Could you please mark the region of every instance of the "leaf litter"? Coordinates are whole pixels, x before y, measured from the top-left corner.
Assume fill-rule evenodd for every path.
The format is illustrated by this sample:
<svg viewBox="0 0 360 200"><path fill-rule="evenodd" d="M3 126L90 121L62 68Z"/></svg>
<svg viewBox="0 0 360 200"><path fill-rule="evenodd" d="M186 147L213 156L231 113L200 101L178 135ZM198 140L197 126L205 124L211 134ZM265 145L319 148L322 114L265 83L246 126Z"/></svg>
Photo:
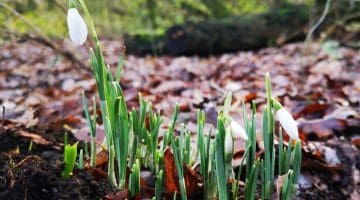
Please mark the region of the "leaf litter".
<svg viewBox="0 0 360 200"><path fill-rule="evenodd" d="M299 123L300 135L303 141L303 151L304 155L302 176L304 188L300 188L301 198L312 199L330 195L334 198L355 198L359 193L359 180L355 177L359 172L360 105L360 55L358 51L340 47L341 58L335 59L322 52L320 45L291 44L278 48L268 48L255 52L242 52L206 57L176 57L168 56L154 57L150 56L142 57L127 55L121 83L129 106L136 107L139 93L153 103L154 108L170 118L174 103L179 103L181 108L180 121L188 125L191 132L196 132L196 121L195 110L199 108L206 111L208 127L214 126L217 113L217 107L223 103L225 94L232 91L235 98L230 112L236 121L243 122L240 110L243 99L248 110L251 101L255 101L259 111L265 102L264 75L268 70L272 77L274 94L292 113ZM84 90L88 98L96 96L96 85L87 72L73 66L69 61L57 58L56 54L44 47L30 41L20 42L13 41L2 45L0 55L0 104L5 107L5 114L2 123L1 135L12 133L21 138L18 145L25 146L20 142L34 141L36 148L61 144L63 134L70 131L77 140L88 140L88 130L81 104L81 92ZM116 67L122 45L120 41L104 40L105 58L110 66ZM195 194L198 189L196 183L200 183L195 171L189 168L186 172L188 179L192 179L189 191ZM234 166L238 165L245 148L243 143L237 139L235 143L235 152ZM127 190L119 193L109 193L103 196L106 199L122 199L116 196L128 196ZM100 169L105 167L107 158L102 155L97 173L101 177L107 174ZM175 169L170 162L166 174L170 182ZM83 62L87 63L87 47L81 47ZM103 129L100 124L99 128L97 142L101 143L103 137ZM14 150L17 142L13 140L15 147L2 149L2 155ZM176 185L168 184L167 192L178 190ZM263 140L259 136L256 141L261 144ZM164 125L171 120L166 117ZM97 123L102 124L100 116ZM260 148L257 156L261 156ZM26 151L20 148L20 153Z"/></svg>

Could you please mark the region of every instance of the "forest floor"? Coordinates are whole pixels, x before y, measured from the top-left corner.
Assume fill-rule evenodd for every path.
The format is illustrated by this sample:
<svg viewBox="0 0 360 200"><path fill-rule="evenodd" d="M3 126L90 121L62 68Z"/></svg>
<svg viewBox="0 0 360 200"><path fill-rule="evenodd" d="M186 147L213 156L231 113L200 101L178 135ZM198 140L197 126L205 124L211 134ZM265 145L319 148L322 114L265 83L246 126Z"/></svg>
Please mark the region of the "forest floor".
<svg viewBox="0 0 360 200"><path fill-rule="evenodd" d="M255 52L242 52L206 57L188 57L154 56L140 57L127 54L121 82L129 108L138 106L138 93L151 102L156 110L160 110L165 117L163 125L168 125L175 103L179 103L180 109L179 124L184 123L192 133L196 133L196 108L205 109L209 125L215 121L218 106L222 105L226 94L231 91L234 98L231 114L235 120L242 122L241 101L245 101L247 108L254 100L258 111L262 110L265 100L264 78L266 71L270 71L273 93L293 115L299 123L300 136L303 142L303 158L299 189L297 199L360 199L360 51L340 47L336 52L336 56L328 53L317 44L308 45L300 43L287 45L280 48L268 48ZM61 179L63 141L64 133L68 133L70 142L88 139L88 128L82 111L81 92L84 91L89 98L96 94L96 84L90 72L80 68L58 55L50 49L32 41L12 41L1 46L0 57L0 104L5 107L5 112L1 107L0 126L0 199L117 199L116 194L107 183L103 171L93 172L75 171L74 176L67 180ZM104 40L103 45L106 61L115 71L121 49L121 42ZM79 47L78 51L83 63L88 65L88 47ZM244 142L235 140L235 154L244 151ZM100 125L97 139L100 143L104 135ZM257 114L258 130L261 130L261 112ZM235 158L234 165L238 165L239 158ZM59 45L70 46L65 41ZM261 144L261 136L257 142Z"/></svg>

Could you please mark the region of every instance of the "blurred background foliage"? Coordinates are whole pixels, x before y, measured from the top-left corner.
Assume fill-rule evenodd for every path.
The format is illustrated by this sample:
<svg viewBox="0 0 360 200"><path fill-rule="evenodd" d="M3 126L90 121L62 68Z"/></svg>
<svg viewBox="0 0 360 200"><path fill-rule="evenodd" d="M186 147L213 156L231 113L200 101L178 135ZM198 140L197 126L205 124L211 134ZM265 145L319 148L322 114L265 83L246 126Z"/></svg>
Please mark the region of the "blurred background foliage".
<svg viewBox="0 0 360 200"><path fill-rule="evenodd" d="M289 42L304 41L306 35L322 41L332 39L352 47L359 48L360 28L360 0L85 0L93 16L98 33L103 37L116 38L123 36L128 52L139 54L156 53L184 54L188 53L207 54L227 52L241 49L243 50L256 49L266 46L280 45ZM13 39L25 37L34 39L56 49L51 39L56 38L62 39L67 37L66 17L68 8L68 0L0 0L0 43ZM328 3L331 9L324 9Z"/></svg>
<svg viewBox="0 0 360 200"><path fill-rule="evenodd" d="M276 6L281 3L300 3L305 4L311 7L315 0L160 0L86 0L95 20L96 25L100 34L107 37L116 37L123 33L135 34L150 33L155 35L164 33L166 29L175 24L180 24L189 21L200 21L210 19L220 19L236 15L242 15L266 12L270 8ZM22 33L27 32L36 27L44 34L51 37L63 37L67 34L66 25L67 0L0 0L0 4L8 6L18 13L21 14L26 21L34 26L29 28L29 24L24 24L24 20L15 15L8 10L1 6L0 20L3 31L10 31L18 33Z"/></svg>

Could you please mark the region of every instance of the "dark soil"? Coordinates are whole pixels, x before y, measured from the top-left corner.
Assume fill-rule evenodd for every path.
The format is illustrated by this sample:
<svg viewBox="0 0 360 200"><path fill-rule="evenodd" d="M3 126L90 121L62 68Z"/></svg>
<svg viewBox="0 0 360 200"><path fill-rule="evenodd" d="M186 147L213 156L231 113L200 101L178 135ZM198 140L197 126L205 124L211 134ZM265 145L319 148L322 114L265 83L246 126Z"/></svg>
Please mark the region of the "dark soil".
<svg viewBox="0 0 360 200"><path fill-rule="evenodd" d="M353 147L350 142L345 139L343 140L337 139L332 139L326 142L325 145L335 148L337 151L337 155L340 160L341 164L341 169L337 171L314 169L303 169L302 174L306 176L311 176L314 183L311 188L300 188L297 195L301 199L313 200L324 199L338 200L341 199L357 199L356 195L360 192L359 178L359 174L355 173L360 170L360 154L359 150Z"/></svg>
<svg viewBox="0 0 360 200"><path fill-rule="evenodd" d="M30 143L30 139L18 136L15 131L5 131L0 133L0 141L2 141L0 148L0 200L11 200L24 199L33 200L72 199L100 199L112 190L107 181L103 179L97 180L89 172L83 171L75 171L73 176L70 179L66 180L61 177L62 163L62 153L49 146L34 144L30 152L28 149Z"/></svg>
<svg viewBox="0 0 360 200"><path fill-rule="evenodd" d="M54 150L52 146L40 145L34 143L32 149L29 150L30 139L18 135L16 131L12 130L5 130L0 133L0 141L2 141L0 148L0 200L32 199L37 200L44 199L48 200L57 199L100 199L110 193L114 192L105 179L97 179L88 172L84 171L75 170L74 174L70 179L66 180L61 177L61 172L63 165L61 151ZM303 169L303 175L312 177L313 181L315 182L311 188L300 188L297 194L297 199L307 199L311 200L322 199L351 199L351 195L355 190L359 190L359 184L354 183L353 168L360 170L360 153L352 147L350 143L333 139L326 142L326 145L336 147L343 167L341 171L336 173L329 171L321 171L317 169ZM59 140L62 138L58 138L54 140Z"/></svg>

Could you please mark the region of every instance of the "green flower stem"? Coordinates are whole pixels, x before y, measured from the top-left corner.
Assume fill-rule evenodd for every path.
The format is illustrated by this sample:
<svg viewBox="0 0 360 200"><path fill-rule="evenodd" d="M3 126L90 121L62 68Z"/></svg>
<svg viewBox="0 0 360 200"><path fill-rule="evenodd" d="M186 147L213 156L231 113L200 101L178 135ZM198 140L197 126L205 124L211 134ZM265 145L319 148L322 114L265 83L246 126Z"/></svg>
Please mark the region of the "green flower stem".
<svg viewBox="0 0 360 200"><path fill-rule="evenodd" d="M91 15L84 0L78 0L81 6L82 7L87 19L90 27L90 32L94 40L94 41L98 42L99 41L98 38L96 31L95 26L92 19Z"/></svg>
<svg viewBox="0 0 360 200"><path fill-rule="evenodd" d="M273 115L271 91L270 77L269 73L266 73L265 80L267 100L267 105L264 109L263 114L263 136L265 152L264 163L264 191L264 198L270 200L274 182L275 155L274 142L274 119Z"/></svg>
<svg viewBox="0 0 360 200"><path fill-rule="evenodd" d="M96 166L96 157L97 153L96 152L96 143L95 138L91 138L91 151L90 162L90 166L91 168L95 168Z"/></svg>
<svg viewBox="0 0 360 200"><path fill-rule="evenodd" d="M83 163L84 159L84 155L83 150L82 148L80 151L78 163L78 168L82 170L83 168L84 170L84 161Z"/></svg>
<svg viewBox="0 0 360 200"><path fill-rule="evenodd" d="M297 140L294 149L293 158L292 167L294 172L293 175L293 184L297 185L298 181L300 175L301 165L302 158L301 141L299 140Z"/></svg>
<svg viewBox="0 0 360 200"><path fill-rule="evenodd" d="M279 101L275 100L277 99L272 99L272 103L274 108L276 111L282 108L282 106Z"/></svg>
<svg viewBox="0 0 360 200"><path fill-rule="evenodd" d="M282 129L280 128L279 132L279 136L278 153L278 175L283 175L284 158L285 154L283 147L283 140Z"/></svg>
<svg viewBox="0 0 360 200"><path fill-rule="evenodd" d="M224 125L224 120L222 116L219 116L217 122L217 127L218 131L216 135L215 142L216 140L215 149L216 147L215 158L215 165L217 182L218 192L218 199L227 200L228 198L227 186L228 176L228 172L224 157L225 156L224 151L224 147L225 133L226 133Z"/></svg>
<svg viewBox="0 0 360 200"><path fill-rule="evenodd" d="M115 151L113 146L109 146L111 147L108 147L109 154L108 163L108 179L110 183L113 187L117 187L117 183L115 173L114 167Z"/></svg>
<svg viewBox="0 0 360 200"><path fill-rule="evenodd" d="M69 0L69 8L76 8L76 0Z"/></svg>

